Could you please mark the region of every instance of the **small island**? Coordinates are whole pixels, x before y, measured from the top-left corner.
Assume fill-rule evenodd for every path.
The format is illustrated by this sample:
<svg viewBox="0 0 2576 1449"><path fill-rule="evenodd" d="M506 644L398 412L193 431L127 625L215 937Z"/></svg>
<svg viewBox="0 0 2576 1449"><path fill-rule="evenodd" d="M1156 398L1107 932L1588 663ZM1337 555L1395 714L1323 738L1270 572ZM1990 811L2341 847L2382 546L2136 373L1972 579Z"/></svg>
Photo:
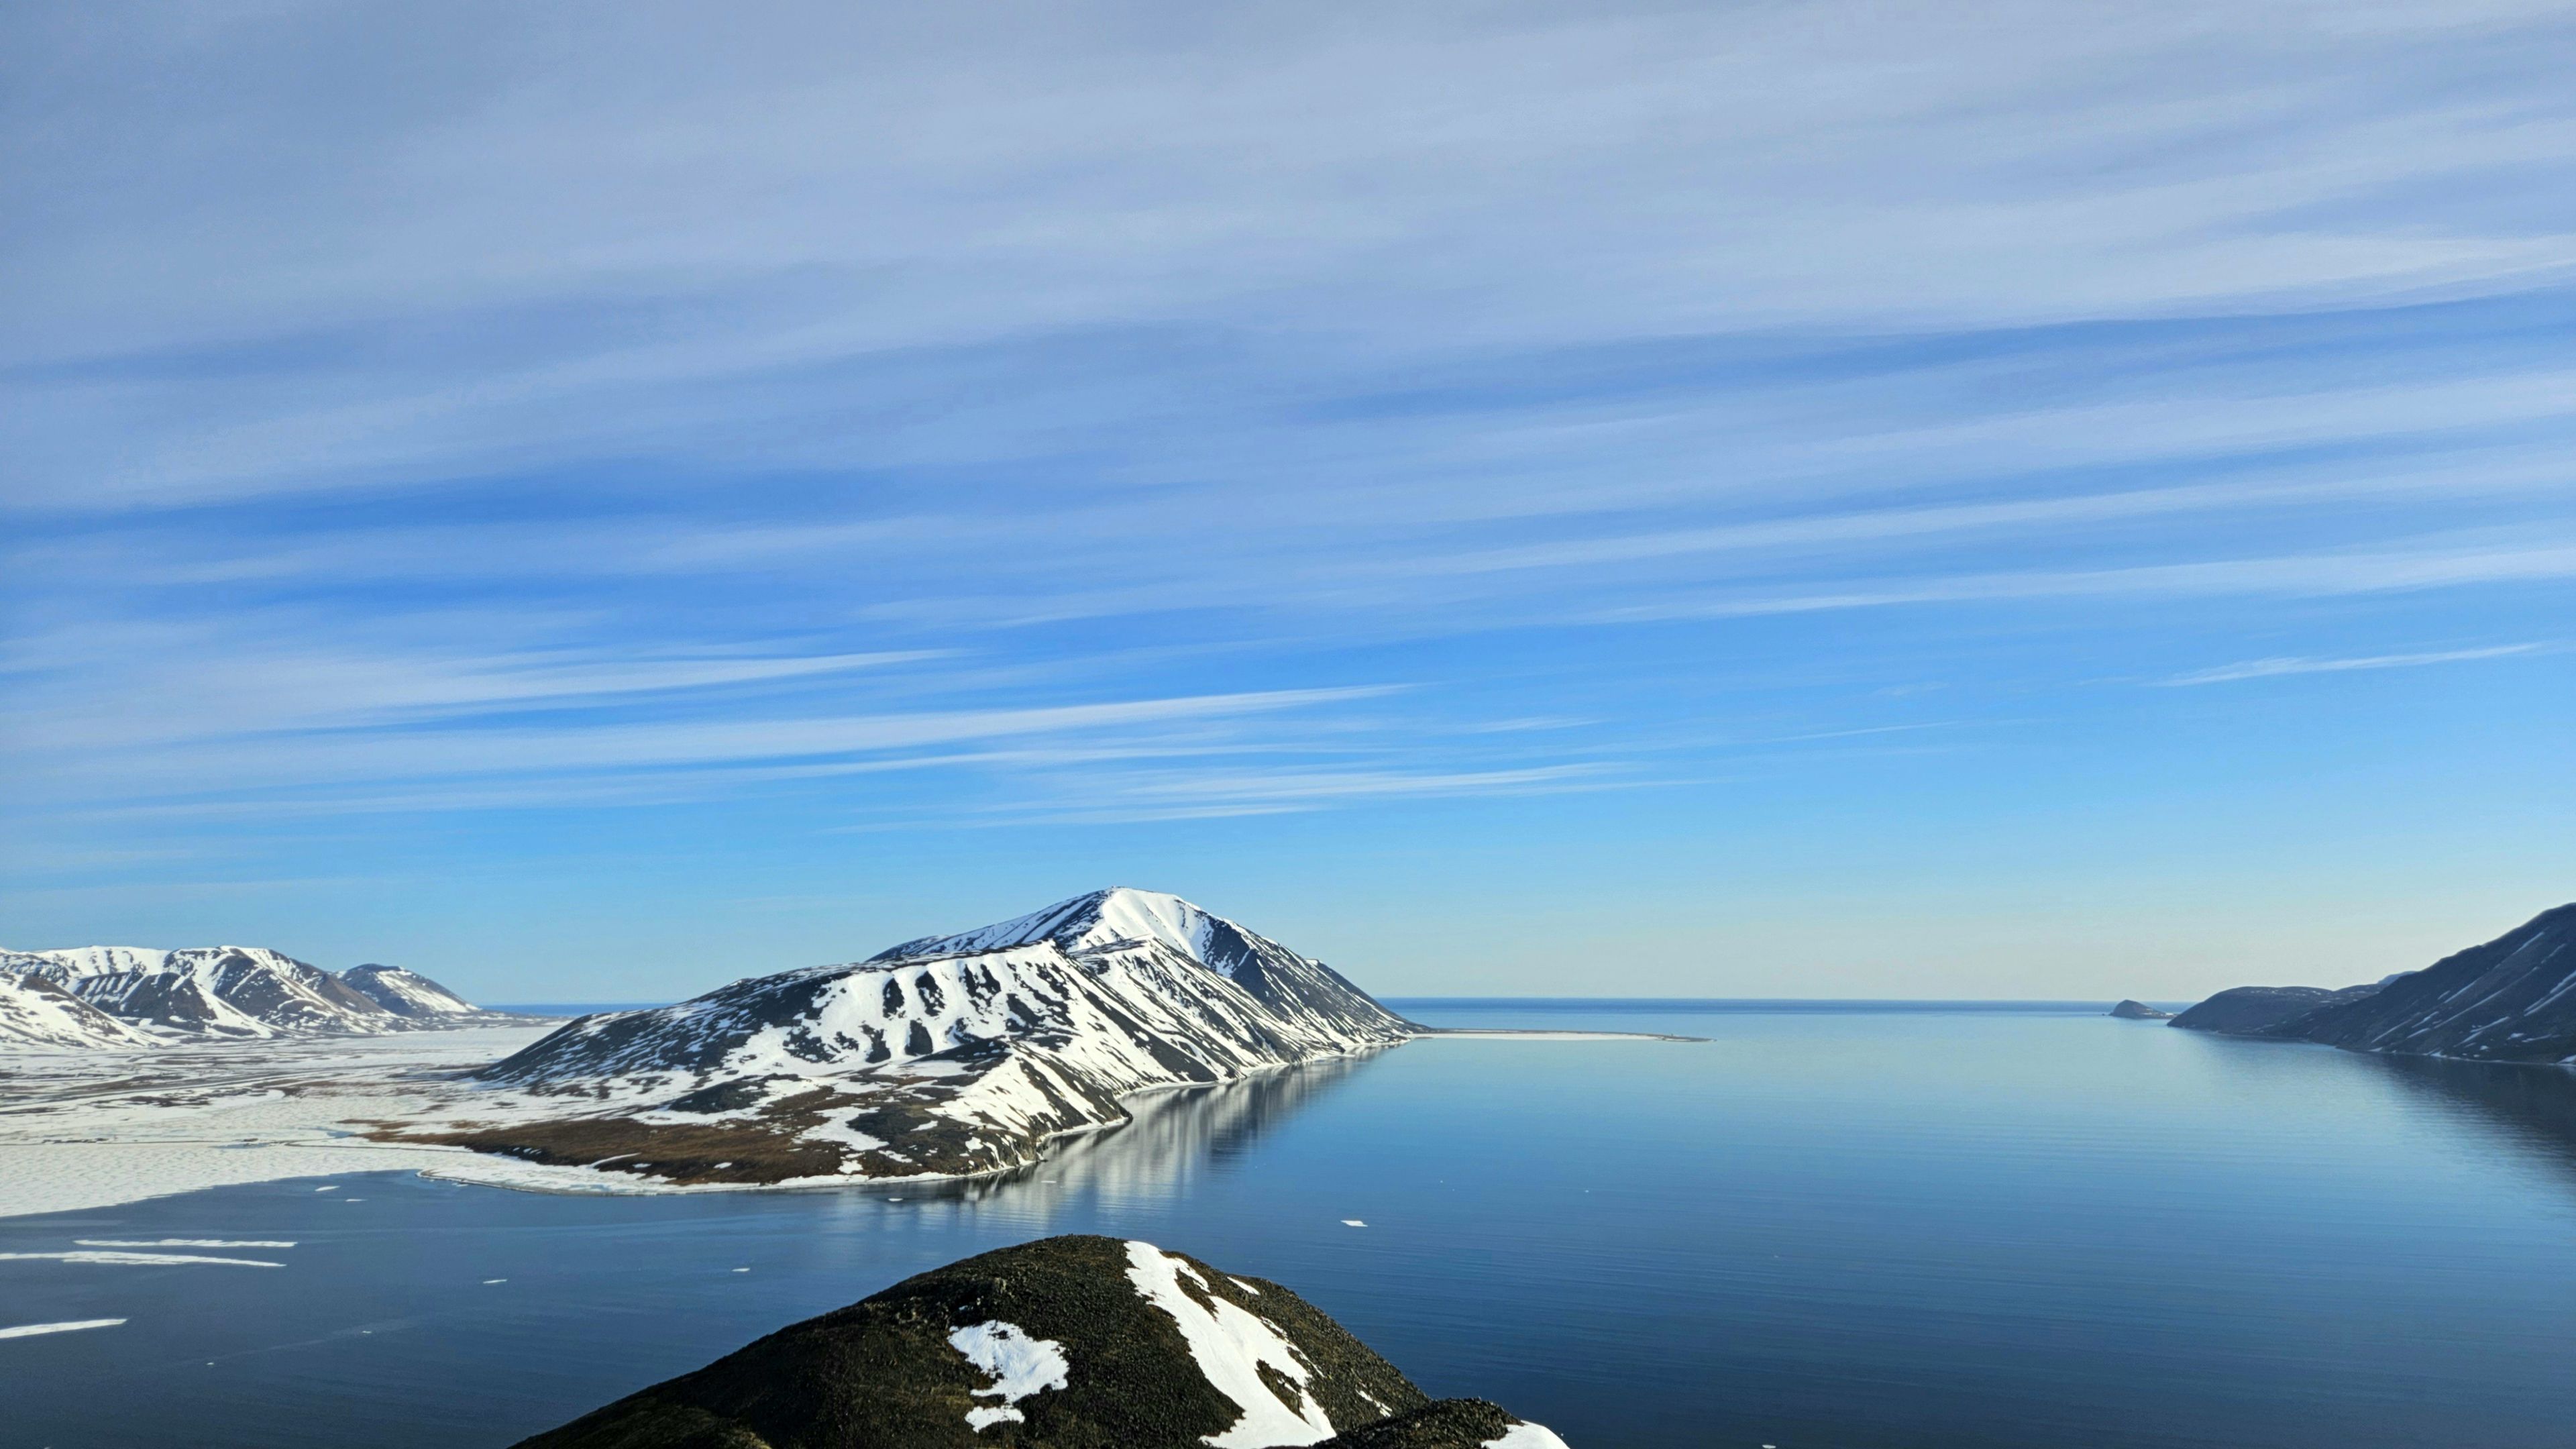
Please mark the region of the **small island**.
<svg viewBox="0 0 2576 1449"><path fill-rule="evenodd" d="M2116 1004L2108 1013L2111 1017L2127 1020L2170 1020L2174 1014L2154 1008L2134 999L2124 999Z"/></svg>

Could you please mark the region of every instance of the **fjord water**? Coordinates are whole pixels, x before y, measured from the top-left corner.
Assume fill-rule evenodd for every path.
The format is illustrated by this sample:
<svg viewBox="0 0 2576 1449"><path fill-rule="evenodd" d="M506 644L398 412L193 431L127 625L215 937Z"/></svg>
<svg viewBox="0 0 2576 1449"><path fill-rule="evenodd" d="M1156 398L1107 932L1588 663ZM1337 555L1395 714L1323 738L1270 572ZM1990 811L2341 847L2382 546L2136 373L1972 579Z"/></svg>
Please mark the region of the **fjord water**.
<svg viewBox="0 0 2576 1449"><path fill-rule="evenodd" d="M0 1252L63 1252L79 1240L293 1240L293 1249L193 1250L283 1263L277 1268L0 1261L0 1322L128 1318L122 1327L0 1342L0 1444L19 1445L498 1446L937 1263L1029 1236L1082 1230L1145 1238L1296 1287L1436 1394L1480 1394L1557 1428L1578 1449L1722 1445L2312 1448L2566 1445L2576 1407L2576 1073L2369 1058L2317 1047L2221 1040L2067 1007L1413 1003L1400 1008L1437 1025L1674 1032L1707 1042L1447 1038L1223 1089L1151 1097L1135 1126L1082 1140L1018 1179L962 1187L628 1198L536 1196L379 1174L223 1189L113 1209L0 1221Z"/></svg>

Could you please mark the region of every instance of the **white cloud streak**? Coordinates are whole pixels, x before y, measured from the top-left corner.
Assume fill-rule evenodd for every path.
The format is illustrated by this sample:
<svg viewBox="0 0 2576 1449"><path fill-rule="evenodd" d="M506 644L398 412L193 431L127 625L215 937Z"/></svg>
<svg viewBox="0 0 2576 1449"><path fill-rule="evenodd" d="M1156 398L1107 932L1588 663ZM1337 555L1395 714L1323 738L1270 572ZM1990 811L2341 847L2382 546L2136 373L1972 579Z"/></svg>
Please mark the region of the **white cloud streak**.
<svg viewBox="0 0 2576 1449"><path fill-rule="evenodd" d="M2252 660L2179 675L2156 683L2166 687L2188 687L2296 675L2411 668L2528 655L2552 647L2537 642L2473 648L2339 658L2318 658L2287 656Z"/></svg>
<svg viewBox="0 0 2576 1449"><path fill-rule="evenodd" d="M0 366L21 403L1 419L2 759L18 809L135 830L248 819L618 806L817 792L865 819L1190 818L1631 784L1644 738L1860 738L1904 727L1862 710L1792 707L1715 732L1642 715L1722 708L1670 687L1731 672L1838 673L1873 700L1913 678L1915 643L1867 656L1826 615L1914 609L1968 635L1967 604L2024 628L2134 628L2141 600L2413 604L2565 586L2576 386L2558 341L2576 268L2576 26L2556 3L2218 3L1957 9L1869 0L1721 10L1655 5L932 9L815 3L721 18L684 6L463 4L87 10L2 20L0 152L41 208L1 242L19 301L0 322ZM2327 627L2267 673L2437 662ZM1595 630L1535 668L1493 640ZM1650 658L1641 621L1717 624ZM2380 617L2389 638L2460 638L2466 629ZM1768 660L1725 653L1771 627Z"/></svg>

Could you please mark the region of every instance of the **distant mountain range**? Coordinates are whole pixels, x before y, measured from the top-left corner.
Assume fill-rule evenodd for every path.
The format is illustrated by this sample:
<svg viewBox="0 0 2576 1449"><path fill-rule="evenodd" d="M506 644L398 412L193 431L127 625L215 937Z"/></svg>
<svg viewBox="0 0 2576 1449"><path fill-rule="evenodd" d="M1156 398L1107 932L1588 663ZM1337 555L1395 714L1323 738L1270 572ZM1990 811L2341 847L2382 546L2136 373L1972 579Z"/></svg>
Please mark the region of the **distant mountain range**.
<svg viewBox="0 0 2576 1449"><path fill-rule="evenodd" d="M2423 969L2337 990L2311 987L2247 987L2223 991L2176 1016L2171 1026L2226 1034L2317 1042L2362 1051L2522 1063L2576 1063L2576 903L2548 911L2493 941L2464 950Z"/></svg>
<svg viewBox="0 0 2576 1449"><path fill-rule="evenodd" d="M1067 1235L999 1249L903 1281L853 1305L782 1329L705 1368L647 1388L523 1444L518 1449L759 1449L763 1446L847 1445L855 1449L966 1449L977 1444L1083 1446L1122 1449L1269 1449L1567 1449L1560 1437L1480 1399L1434 1400L1341 1326L1279 1283L1233 1275L1149 1243Z"/></svg>
<svg viewBox="0 0 2576 1449"><path fill-rule="evenodd" d="M1034 1162L1048 1138L1126 1121L1119 1097L1139 1090L1225 1081L1303 1061L1391 1046L1420 1032L1329 967L1175 896L1125 888L1098 891L977 931L913 940L867 960L747 979L671 1007L583 1017L479 1074L495 1090L472 1114L495 1125L422 1137L546 1164L590 1166L695 1184L979 1174Z"/></svg>
<svg viewBox="0 0 2576 1449"><path fill-rule="evenodd" d="M33 952L0 951L0 1044L64 1048L120 1048L193 1040L373 1033L494 1018L423 975L390 966L368 964L335 974L264 948L220 946L174 950L104 946Z"/></svg>

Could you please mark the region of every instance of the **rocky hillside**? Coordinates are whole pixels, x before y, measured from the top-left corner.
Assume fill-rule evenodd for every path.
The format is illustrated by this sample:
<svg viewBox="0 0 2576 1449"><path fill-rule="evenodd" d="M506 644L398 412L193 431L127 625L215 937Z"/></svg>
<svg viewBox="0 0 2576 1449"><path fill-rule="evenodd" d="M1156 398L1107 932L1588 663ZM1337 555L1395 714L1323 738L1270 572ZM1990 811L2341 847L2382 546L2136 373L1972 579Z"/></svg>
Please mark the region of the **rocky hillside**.
<svg viewBox="0 0 2576 1449"><path fill-rule="evenodd" d="M339 974L340 981L394 1015L418 1021L486 1014L428 977L399 967L371 963L353 967Z"/></svg>
<svg viewBox="0 0 2576 1449"><path fill-rule="evenodd" d="M1331 1449L1565 1449L1557 1436L1479 1400L1432 1401L1392 1366L1291 1291L1140 1242L1070 1235L998 1250L909 1279L847 1308L785 1328L701 1370L661 1383L523 1443L522 1449L824 1449L956 1449L997 1444L1023 1449L1237 1449L1316 1444Z"/></svg>
<svg viewBox="0 0 2576 1449"><path fill-rule="evenodd" d="M2254 1036L2316 1042L2364 1051L2526 1063L2576 1063L2576 904L2548 911L2499 938L2372 985L2327 992L2313 988L2245 988L2223 992L2176 1018L2172 1025Z"/></svg>
<svg viewBox="0 0 2576 1449"><path fill-rule="evenodd" d="M2179 1028L2243 1035L2257 1034L2330 1004L2365 997L2379 988L2375 983L2338 989L2311 987L2243 987L2224 990L2174 1016L2171 1024Z"/></svg>
<svg viewBox="0 0 2576 1449"><path fill-rule="evenodd" d="M1221 1082L1276 1067L1397 1044L1418 1031L1324 965L1169 895L1114 889L980 931L915 941L865 961L744 980L671 1008L584 1017L481 1074L496 1089L485 1127L435 1139L550 1164L590 1165L690 1182L766 1182L856 1176L971 1175L1029 1163L1051 1137L1125 1121L1121 1095L1150 1088Z"/></svg>
<svg viewBox="0 0 2576 1449"><path fill-rule="evenodd" d="M52 980L33 976L0 973L0 1046L54 1050L78 1050L151 1046L161 1039L94 1007Z"/></svg>
<svg viewBox="0 0 2576 1449"><path fill-rule="evenodd" d="M0 980L47 983L137 1031L135 1040L101 1040L94 1045L135 1045L209 1038L236 1039L374 1032L486 1019L490 1016L417 973L381 966L364 966L336 975L268 949L224 946L176 950L116 947L0 953ZM0 1041L16 1041L5 1021L0 1021Z"/></svg>

